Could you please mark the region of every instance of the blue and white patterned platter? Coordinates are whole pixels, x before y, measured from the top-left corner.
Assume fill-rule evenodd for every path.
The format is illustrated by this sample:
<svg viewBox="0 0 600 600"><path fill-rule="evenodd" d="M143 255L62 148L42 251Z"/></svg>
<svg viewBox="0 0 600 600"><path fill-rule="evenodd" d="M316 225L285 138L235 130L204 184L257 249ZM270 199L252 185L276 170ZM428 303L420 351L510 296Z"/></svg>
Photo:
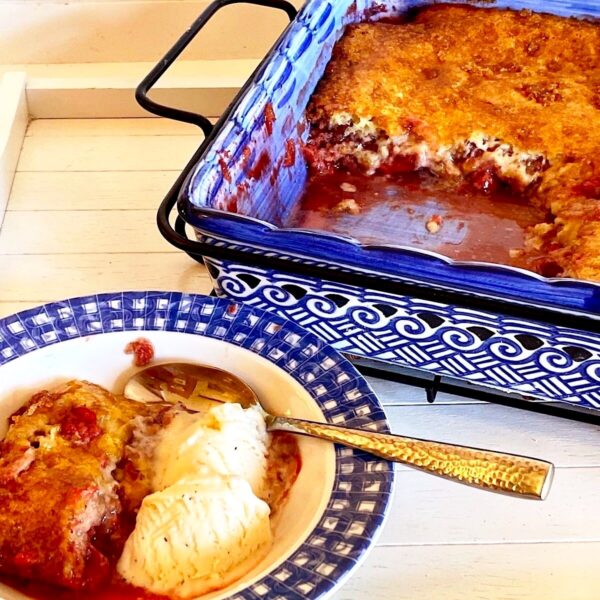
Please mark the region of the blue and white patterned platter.
<svg viewBox="0 0 600 600"><path fill-rule="evenodd" d="M352 237L324 231L289 228L290 217L298 207L308 175L307 165L301 151L310 129L303 125L306 106L328 63L335 45L347 24L388 16L398 16L415 7L432 4L435 0L308 0L256 73L245 92L237 98L227 119L216 131L198 163L190 171L179 191L178 211L207 243L229 247L238 245L251 252L267 254L312 265L321 263L356 274L357 282L376 277L399 281L414 281L522 303L579 311L600 316L600 284L565 278L547 278L519 268L472 261L455 261L434 252L397 245L362 244ZM600 4L596 1L546 0L480 0L482 7L506 7L554 13L559 15L600 18ZM291 142L295 145L294 161L288 165L286 150ZM465 0L445 0L459 3Z"/></svg>
<svg viewBox="0 0 600 600"><path fill-rule="evenodd" d="M425 371L491 389L498 389L522 398L560 402L580 408L600 410L600 336L589 332L481 311L372 290L367 287L344 285L303 276L212 259L205 259L218 295L284 316L313 332L341 352L377 361Z"/></svg>
<svg viewBox="0 0 600 600"><path fill-rule="evenodd" d="M299 416L388 433L385 415L372 390L351 364L321 339L282 317L227 300L172 292L125 292L87 296L44 305L0 320L0 434L6 430L6 418L36 390L72 378L86 379L118 391L119 376L131 369L131 357L124 353L125 344L142 335L154 344L157 361L184 360L213 364L240 375L255 389L268 410L287 411ZM394 476L392 464L361 453L307 438L299 438L303 468L276 525L274 550L252 573L226 590L205 598L292 600L324 598L335 590L366 555L381 527L388 508ZM0 598L23 598L0 584Z"/></svg>
<svg viewBox="0 0 600 600"><path fill-rule="evenodd" d="M435 0L308 0L234 103L186 172L178 191L178 214L194 229L212 279L216 294L288 317L333 345L336 349L391 369L418 369L430 375L455 379L462 385L511 396L518 400L547 400L570 408L600 411L600 283L546 277L512 267L474 262L453 261L434 253L397 246L366 245L338 234L287 228L307 178L307 167L300 150L309 130L301 125L305 108L346 25L376 16L398 15L414 7L430 4ZM547 0L499 0L492 3L481 1L482 6L537 10L567 16L600 18L600 4L595 1ZM298 150L290 167L285 150L291 142Z"/></svg>

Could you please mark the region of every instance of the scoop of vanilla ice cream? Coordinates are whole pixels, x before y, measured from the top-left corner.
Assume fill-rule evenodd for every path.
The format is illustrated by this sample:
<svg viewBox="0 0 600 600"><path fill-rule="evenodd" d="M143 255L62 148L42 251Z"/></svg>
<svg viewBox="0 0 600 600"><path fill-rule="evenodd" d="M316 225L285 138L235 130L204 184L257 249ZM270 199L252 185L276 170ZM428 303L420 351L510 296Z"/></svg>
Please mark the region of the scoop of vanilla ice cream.
<svg viewBox="0 0 600 600"><path fill-rule="evenodd" d="M183 598L191 598L228 585L252 568L263 558L271 545L271 534L268 505L254 495L248 482L240 477L215 474L202 470L200 478L186 478L162 491L151 494L145 498L137 516L135 529L128 539L117 567L118 571L128 582L157 594L172 595Z"/></svg>
<svg viewBox="0 0 600 600"><path fill-rule="evenodd" d="M153 490L162 490L185 477L193 476L200 467L204 466L217 473L242 477L249 482L255 494L260 497L266 474L267 463L268 435L263 414L259 406L255 406L245 409L238 404L219 404L204 413L189 413L183 412L177 415L161 434L154 455Z"/></svg>

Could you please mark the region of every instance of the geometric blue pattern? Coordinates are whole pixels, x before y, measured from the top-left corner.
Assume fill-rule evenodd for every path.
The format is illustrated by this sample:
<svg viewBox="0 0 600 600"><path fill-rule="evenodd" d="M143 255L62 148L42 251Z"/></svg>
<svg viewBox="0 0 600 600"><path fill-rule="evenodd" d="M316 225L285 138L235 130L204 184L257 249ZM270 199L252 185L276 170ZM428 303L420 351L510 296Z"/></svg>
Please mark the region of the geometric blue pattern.
<svg viewBox="0 0 600 600"><path fill-rule="evenodd" d="M228 300L174 292L124 292L87 296L48 304L18 313L0 320L0 378L2 365L41 348L79 337L119 331L163 330L195 334L224 341L249 350L277 365L302 385L321 408L327 422L389 433L383 410L368 384L349 362L318 337L282 317ZM392 464L359 451L336 446L336 480L328 505L320 521L299 549L283 563L262 579L231 598L237 600L295 600L319 598L330 591L354 568L373 542L388 510L394 475Z"/></svg>
<svg viewBox="0 0 600 600"><path fill-rule="evenodd" d="M401 366L413 368L528 397L569 403L582 407L600 409L600 336L596 334L423 300L266 269L206 258L216 292L220 296L267 310L291 320L314 333L341 352Z"/></svg>

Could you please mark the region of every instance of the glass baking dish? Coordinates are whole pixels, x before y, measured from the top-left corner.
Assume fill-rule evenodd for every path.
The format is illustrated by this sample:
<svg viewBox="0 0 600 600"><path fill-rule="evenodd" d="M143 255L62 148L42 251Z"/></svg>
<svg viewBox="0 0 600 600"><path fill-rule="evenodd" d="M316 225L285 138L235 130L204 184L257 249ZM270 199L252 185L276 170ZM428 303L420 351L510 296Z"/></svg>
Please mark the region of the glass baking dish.
<svg viewBox="0 0 600 600"><path fill-rule="evenodd" d="M205 117L155 104L146 93L216 11L239 0L221 0L211 4L138 88L137 98L143 106L157 114L199 124L208 135L160 206L158 217L159 229L171 243L207 265L217 294L265 308L298 322L344 353L389 370L405 369L519 399L568 403L574 407L600 410L600 284L571 279L550 279L518 268L478 262L458 262L428 251L393 245L371 245L334 233L284 227L297 204L308 175L300 147L308 134L303 118L305 107L327 64L333 48L347 24L401 13L433 2L353 0L309 0L297 15L293 6L281 0L256 0L249 3L284 9L292 21L214 128ZM494 7L527 8L567 16L600 17L600 7L592 2L534 1L495 1ZM173 227L168 217L176 205L177 217ZM186 224L194 230L195 240L186 237Z"/></svg>

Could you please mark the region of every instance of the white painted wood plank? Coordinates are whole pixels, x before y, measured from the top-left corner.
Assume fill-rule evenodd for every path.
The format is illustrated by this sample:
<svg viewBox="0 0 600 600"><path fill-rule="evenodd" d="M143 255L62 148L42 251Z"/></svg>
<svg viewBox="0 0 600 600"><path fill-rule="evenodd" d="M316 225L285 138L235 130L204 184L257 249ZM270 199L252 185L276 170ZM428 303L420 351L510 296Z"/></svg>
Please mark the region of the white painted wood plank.
<svg viewBox="0 0 600 600"><path fill-rule="evenodd" d="M402 471L397 473L396 490L390 515L379 542L385 545L410 545L536 542L600 541L600 518L597 514L597 508L600 504L600 467L577 469L557 469L549 496L544 502L523 500L474 489L415 471Z"/></svg>
<svg viewBox="0 0 600 600"><path fill-rule="evenodd" d="M63 87L67 89L88 89L94 85L102 88L129 89L136 86L155 65L160 57L156 55L156 59L146 62L136 62L131 57L121 62L108 62L49 64L50 63L18 65L19 69L26 70L28 74L28 90L33 90ZM183 57L169 68L156 84L155 89L195 88L218 89L239 87L260 62L259 58L228 60L222 57L215 60L190 60ZM8 65L0 65L0 71L8 69ZM11 64L10 69L15 71L15 65Z"/></svg>
<svg viewBox="0 0 600 600"><path fill-rule="evenodd" d="M136 118L154 116L138 105L134 95L137 84L141 81L142 77L126 86L115 82L106 82L102 85L91 83L82 88L66 85L62 82L53 82L51 86L46 81L39 87L28 89L29 112L33 118L48 119L82 118L86 119L127 117ZM188 84L178 87L162 88L152 92L152 98L163 105L182 109L211 118L222 113L231 103L246 77L233 87L221 88L208 88L203 81L198 81L190 88Z"/></svg>
<svg viewBox="0 0 600 600"><path fill-rule="evenodd" d="M90 293L130 290L170 290L204 294L210 293L211 287L206 269L181 252L170 254L147 254L143 253L78 255L30 256L0 256L0 302L33 302L37 304Z"/></svg>
<svg viewBox="0 0 600 600"><path fill-rule="evenodd" d="M25 88L26 88L26 74L22 72L10 72L4 74L0 79L0 227L1 227L18 161L21 148L25 134L29 117Z"/></svg>
<svg viewBox="0 0 600 600"><path fill-rule="evenodd" d="M193 136L113 136L109 137L93 136L72 137L67 140L54 137L27 137L24 142L17 170L21 172L58 171L142 171L181 170L199 146L201 140Z"/></svg>
<svg viewBox="0 0 600 600"><path fill-rule="evenodd" d="M210 2L207 0L119 0L114 2L81 0L72 0L68 2L51 1L3 0L0 4L0 57L8 63L119 62L130 60L158 60ZM185 55L197 59L240 58L263 56L286 24L288 18L280 11L260 7L239 5L222 9L203 30L197 43L192 43ZM304 0L291 0L299 7Z"/></svg>
<svg viewBox="0 0 600 600"><path fill-rule="evenodd" d="M390 406L385 409L392 431L397 434L513 453L545 459L561 467L579 467L600 466L600 430L599 426L493 404L465 405L433 405L422 406Z"/></svg>
<svg viewBox="0 0 600 600"><path fill-rule="evenodd" d="M191 135L201 139L202 134L196 126L189 124L161 118L110 118L106 119L37 119L30 122L26 135L28 137L38 137L42 136L55 137L90 136L112 136L119 135L136 136Z"/></svg>
<svg viewBox="0 0 600 600"><path fill-rule="evenodd" d="M0 319L20 311L29 309L33 308L40 303L34 302L4 302L0 301Z"/></svg>
<svg viewBox="0 0 600 600"><path fill-rule="evenodd" d="M179 175L179 170L171 171L133 171L61 172L17 172L14 179L8 211L41 211L126 210L156 210L164 197Z"/></svg>
<svg viewBox="0 0 600 600"><path fill-rule="evenodd" d="M600 587L598 560L600 553L600 543L524 544L454 546L392 547L377 547L341 590L333 596L333 600L363 600L367 598L377 600L598 600Z"/></svg>
<svg viewBox="0 0 600 600"><path fill-rule="evenodd" d="M72 254L141 252L145 253L164 252L181 253L162 237L156 225L156 210L117 210L97 211L63 211L7 212L0 242L0 254L10 255L39 254ZM127 201L124 196L123 203Z"/></svg>
<svg viewBox="0 0 600 600"><path fill-rule="evenodd" d="M50 65L24 65L28 73L27 91L30 115L39 119L134 117L152 116L138 105L135 99L135 88L154 66L154 62L111 63ZM181 108L210 117L221 114L258 64L258 59L244 60L183 61L175 63L157 83L152 92L152 98L165 105ZM0 65L0 72L8 67Z"/></svg>

